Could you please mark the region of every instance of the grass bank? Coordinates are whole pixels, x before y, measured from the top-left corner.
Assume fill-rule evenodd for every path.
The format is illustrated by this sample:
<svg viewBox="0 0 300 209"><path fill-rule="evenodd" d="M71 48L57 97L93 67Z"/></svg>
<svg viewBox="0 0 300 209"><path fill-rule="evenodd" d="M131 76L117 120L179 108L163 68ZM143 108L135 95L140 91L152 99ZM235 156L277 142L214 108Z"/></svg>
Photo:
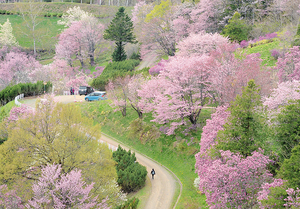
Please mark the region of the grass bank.
<svg viewBox="0 0 300 209"><path fill-rule="evenodd" d="M175 135L169 136L161 134L159 138L144 143L143 137L132 137L130 134L130 125L134 120L138 118L137 113L130 109L127 110L127 116L123 117L119 111L115 112L113 110L108 103L110 101L100 101L102 102L82 103L82 109L84 114L93 119L96 123L100 123L102 126L102 131L107 134L118 139L125 144L146 155L170 169L179 178L183 185L182 195L179 201L177 208L206 208L205 196L198 193L198 190L193 185L194 180L197 176L195 172L195 159L194 155L200 150L199 144L201 131L192 131L188 132L183 128L177 131ZM211 113L211 109L203 109L203 110L200 116L200 123L203 127L207 118L209 118ZM144 114L144 122L152 126L156 126L158 125L150 121L153 117L149 114Z"/></svg>

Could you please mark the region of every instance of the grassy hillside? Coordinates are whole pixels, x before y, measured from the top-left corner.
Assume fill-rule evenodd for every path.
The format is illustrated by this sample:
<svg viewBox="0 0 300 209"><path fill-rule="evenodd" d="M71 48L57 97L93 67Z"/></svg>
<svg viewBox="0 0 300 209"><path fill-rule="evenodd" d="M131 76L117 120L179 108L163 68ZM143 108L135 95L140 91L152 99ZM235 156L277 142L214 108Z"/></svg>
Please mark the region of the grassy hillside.
<svg viewBox="0 0 300 209"><path fill-rule="evenodd" d="M194 155L200 150L199 143L200 141L201 131L195 131L187 133L183 129L176 132L176 135L168 136L163 134L157 139L144 143L142 142L142 138L134 137L130 134L129 127L132 122L133 121L138 118L137 113L131 109L127 109L127 116L123 117L120 112L114 112L108 103L110 101L100 101L102 102L88 103L81 103L83 113L89 117L94 119L95 123L100 123L102 126L102 131L107 134L116 138L140 152L145 154L167 167L175 173L183 184L183 191L177 208L204 208L207 206L205 202L205 195L201 195L193 185L194 179L198 176L195 172L195 159ZM203 110L200 116L200 124L204 125L207 118L209 118L211 113L211 109L203 109ZM151 126L157 126L157 124L149 121L154 118L149 114L144 114L144 121Z"/></svg>
<svg viewBox="0 0 300 209"><path fill-rule="evenodd" d="M69 9L70 8L76 6L78 6L85 11L86 11L95 15L99 15L101 17L113 17L114 15L117 11L118 7L116 6L97 5L95 4L89 5L91 4L84 4L65 2L44 2L45 5L42 12L45 13L63 13ZM16 13L18 10L17 5L19 4L11 3L7 3L5 4L1 4L1 10L7 10ZM131 15L131 11L133 7L126 7L126 12ZM42 4L38 2L37 2L36 4Z"/></svg>
<svg viewBox="0 0 300 209"><path fill-rule="evenodd" d="M43 64L47 64L52 61L52 58L54 55L55 46L57 42L57 38L64 28L65 27L56 23L61 18L57 17L45 17L42 15L40 18L41 22L36 29L37 33L39 37L37 41L37 48L39 56L37 57L41 62ZM59 2L53 3L50 2L45 4L42 14L46 14L48 13L53 14L57 14L66 12L70 8L76 6L80 7L85 11L89 12L95 15L99 19L101 23L106 25L110 23L111 20L114 16L117 11L118 7L114 6L104 6L84 4L72 3L61 3ZM0 24L3 24L8 18L11 23L13 28L13 33L15 36L21 47L27 50L33 50L33 42L32 38L28 37L24 23L22 18L17 13L18 9L16 4L1 4L1 10L5 10L13 12L13 15L0 15ZM132 7L127 7L126 11L130 16L131 14ZM105 53L102 53L101 56L105 55ZM41 4L40 2L35 4Z"/></svg>

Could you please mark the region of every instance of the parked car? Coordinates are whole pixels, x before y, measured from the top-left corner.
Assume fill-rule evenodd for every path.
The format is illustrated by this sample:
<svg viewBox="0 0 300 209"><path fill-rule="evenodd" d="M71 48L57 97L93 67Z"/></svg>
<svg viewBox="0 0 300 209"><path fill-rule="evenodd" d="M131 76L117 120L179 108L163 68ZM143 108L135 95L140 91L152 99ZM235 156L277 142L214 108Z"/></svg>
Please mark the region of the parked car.
<svg viewBox="0 0 300 209"><path fill-rule="evenodd" d="M100 91L95 91L95 92L88 94L85 98L86 102L87 101L99 100L97 101L101 100L106 100L107 98L106 92Z"/></svg>
<svg viewBox="0 0 300 209"><path fill-rule="evenodd" d="M80 96L83 95L87 95L95 91L94 90L92 87L84 86L80 86L79 89L78 93Z"/></svg>

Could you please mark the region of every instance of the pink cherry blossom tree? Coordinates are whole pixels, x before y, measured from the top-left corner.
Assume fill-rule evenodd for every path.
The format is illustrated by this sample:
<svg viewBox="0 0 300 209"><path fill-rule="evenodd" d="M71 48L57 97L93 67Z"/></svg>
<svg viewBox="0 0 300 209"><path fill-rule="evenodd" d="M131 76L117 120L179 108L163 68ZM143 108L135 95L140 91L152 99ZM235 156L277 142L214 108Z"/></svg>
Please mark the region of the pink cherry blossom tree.
<svg viewBox="0 0 300 209"><path fill-rule="evenodd" d="M224 37L216 33L214 34L202 32L201 33L195 34L193 33L189 35L189 36L178 43L177 47L179 51L175 54L178 56L185 56L185 57L193 55L201 56L201 55L206 53L207 54L212 51L216 49L219 46L226 45L224 44L229 44L229 39Z"/></svg>
<svg viewBox="0 0 300 209"><path fill-rule="evenodd" d="M137 113L140 119L141 118L143 117L143 113L142 111L143 107L141 106L140 99L141 99L138 94L138 92L143 86L146 81L145 80L141 74L139 74L131 77L129 82L128 85L128 100L131 106Z"/></svg>
<svg viewBox="0 0 300 209"><path fill-rule="evenodd" d="M34 58L21 52L16 51L12 51L8 53L4 57L3 61L0 61L0 81L3 89L5 87L10 83L17 84L22 82L23 83L34 81L34 79L30 77L30 73L33 71L42 67Z"/></svg>
<svg viewBox="0 0 300 209"><path fill-rule="evenodd" d="M211 119L206 120L206 125L203 127L201 137L200 148L200 152L198 155L204 154L208 149L216 143L216 139L218 132L218 131L223 130L223 127L226 122L228 117L231 113L227 110L229 106L220 106L216 108L216 112L211 115ZM198 159L197 156L196 159Z"/></svg>
<svg viewBox="0 0 300 209"><path fill-rule="evenodd" d="M109 99L110 99L113 101L112 106L117 111L121 111L122 115L125 116L126 116L126 112L128 101L128 84L130 80L130 76L127 76L123 78L121 77L117 78L113 81L110 81L106 87L106 89L105 87Z"/></svg>
<svg viewBox="0 0 300 209"><path fill-rule="evenodd" d="M10 112L10 114L8 118L8 121L15 121L19 119L20 118L25 118L29 115L34 113L34 109L31 107L27 105L23 104L19 107L13 107Z"/></svg>
<svg viewBox="0 0 300 209"><path fill-rule="evenodd" d="M200 178L199 189L204 192L207 198L207 202L210 208L251 208L257 205L257 198L261 187L264 183L272 181L272 174L270 174L266 167L270 161L268 157L259 152L253 152L251 157L243 158L240 154L235 154L229 151L220 151L220 158L213 160L212 158L210 164L206 164L205 170L203 165L197 163L202 162L197 160L196 166L197 172Z"/></svg>
<svg viewBox="0 0 300 209"><path fill-rule="evenodd" d="M18 196L14 190L8 190L8 189L7 185L0 185L0 208L11 209L21 209L25 208L22 203L22 201L20 197Z"/></svg>
<svg viewBox="0 0 300 209"><path fill-rule="evenodd" d="M282 58L278 58L278 61L276 67L278 71L279 82L283 82L289 80L300 80L300 50L298 46L295 46L289 50Z"/></svg>
<svg viewBox="0 0 300 209"><path fill-rule="evenodd" d="M269 107L267 108L271 110L273 109L277 109L281 106L287 105L290 100L299 100L300 98L300 81L296 80L292 80L294 81L288 81L280 83L277 88L273 89L271 95L268 97L264 98L264 101L263 105Z"/></svg>
<svg viewBox="0 0 300 209"><path fill-rule="evenodd" d="M60 59L64 59L68 61L68 62L71 67L73 63L72 59L74 55L80 62L82 67L84 66L84 60L88 57L92 66L94 65L94 54L96 49L103 40L102 35L104 30L104 26L98 22L97 18L92 17L78 21L72 22L69 28L65 29L59 36L59 41L56 47L56 57Z"/></svg>
<svg viewBox="0 0 300 209"><path fill-rule="evenodd" d="M188 57L190 58L176 57L172 58L166 65L164 70L157 76L148 81L139 92L139 96L141 97L141 104L144 108L142 110L149 111L153 110L153 114L155 118L153 121L162 124L171 122L171 127L168 131L168 134L173 134L174 131L179 125L186 124L186 119L193 124L196 124L203 106L211 96L210 91L210 84L209 79L210 71L207 67L208 56L204 55L200 57Z"/></svg>
<svg viewBox="0 0 300 209"><path fill-rule="evenodd" d="M53 164L47 166L42 169L41 176L37 182L33 184L32 188L34 193L34 197L30 200L26 206L28 208L42 208L46 206L50 206L54 208L85 208L87 209L92 208L107 209L109 208L106 203L107 199L104 199L100 204L97 200L97 196L93 197L91 193L94 183L88 185L82 180L81 175L81 171L76 169L71 171L70 173L64 174L62 172L61 166Z"/></svg>

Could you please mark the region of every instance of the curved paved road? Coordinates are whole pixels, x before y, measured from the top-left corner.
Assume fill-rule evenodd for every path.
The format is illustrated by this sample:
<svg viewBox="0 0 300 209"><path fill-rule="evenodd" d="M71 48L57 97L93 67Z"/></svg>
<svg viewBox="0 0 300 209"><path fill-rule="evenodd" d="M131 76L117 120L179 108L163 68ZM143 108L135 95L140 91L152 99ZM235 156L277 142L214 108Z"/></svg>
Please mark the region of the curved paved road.
<svg viewBox="0 0 300 209"><path fill-rule="evenodd" d="M137 161L142 165L146 166L148 174L147 176L150 180L151 184L151 191L146 203L143 204L145 209L167 209L172 208L172 204L176 187L177 182L172 174L165 168L156 162L144 155L137 153L135 150L131 149L133 151L135 151L136 155ZM125 149L128 150L129 148L119 142L115 138L114 140L104 134L102 134L100 141L107 142L110 147L116 149L119 144ZM76 96L59 96L57 100L63 103L68 103L76 101L77 102L85 102L83 96L74 95ZM34 107L36 99L30 99L26 100L23 100L23 103L27 104ZM153 181L150 177L150 172L154 167L156 174Z"/></svg>

